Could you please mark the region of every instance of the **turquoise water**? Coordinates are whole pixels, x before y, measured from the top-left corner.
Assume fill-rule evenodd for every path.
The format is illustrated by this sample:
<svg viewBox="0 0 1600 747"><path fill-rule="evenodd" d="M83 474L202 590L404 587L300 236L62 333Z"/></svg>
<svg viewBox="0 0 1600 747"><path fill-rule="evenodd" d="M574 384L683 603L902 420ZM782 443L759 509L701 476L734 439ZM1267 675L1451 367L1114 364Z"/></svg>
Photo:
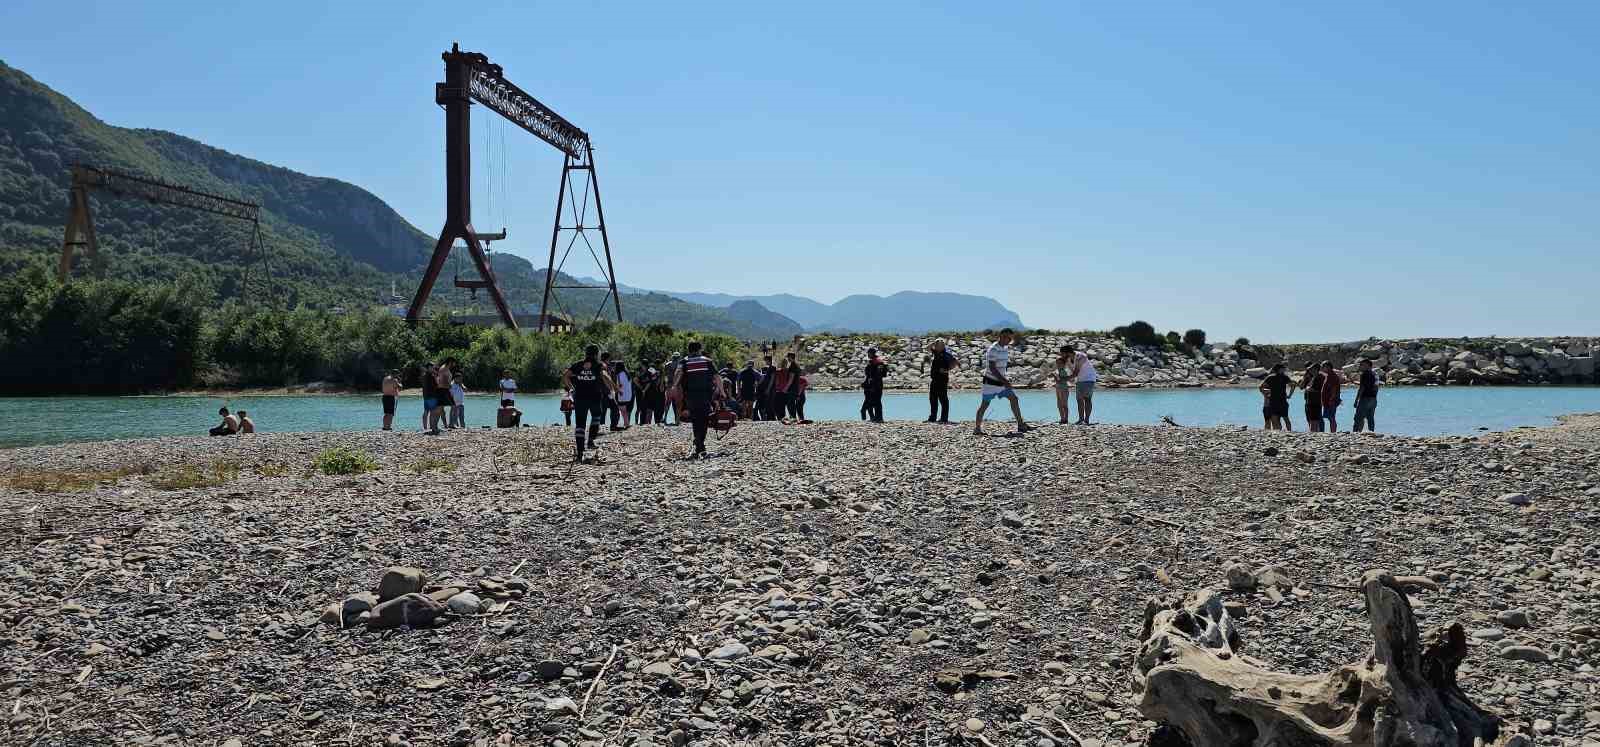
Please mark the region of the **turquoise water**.
<svg viewBox="0 0 1600 747"><path fill-rule="evenodd" d="M377 429L381 423L381 405L377 395L320 396L192 396L0 398L7 417L0 420L0 446L10 446L175 435L201 435L218 422L216 410L223 405L248 411L260 431L313 431ZM1527 425L1549 425L1560 414L1600 411L1600 387L1430 387L1384 389L1376 416L1379 431L1409 435L1466 435L1482 429L1501 430ZM1168 414L1184 426L1261 425L1261 396L1251 389L1190 389L1182 390L1102 390L1095 395L1095 422L1154 425ZM857 419L861 396L854 392L814 392L807 397L807 417L818 420ZM927 418L927 397L924 393L886 394L885 417L897 420L919 420ZM561 423L556 395L523 395L518 399L528 424ZM1022 391L1023 416L1034 422L1057 419L1053 391ZM468 396L467 423L472 427L492 423L496 400L489 396ZM415 396L401 398L395 421L396 429L420 429L421 403ZM951 395L952 419L971 420L979 400L977 393L963 392ZM987 415L994 423L1010 418L1007 403L998 400ZM1298 396L1290 410L1296 429L1305 427ZM1341 428L1349 428L1352 392L1340 412Z"/></svg>

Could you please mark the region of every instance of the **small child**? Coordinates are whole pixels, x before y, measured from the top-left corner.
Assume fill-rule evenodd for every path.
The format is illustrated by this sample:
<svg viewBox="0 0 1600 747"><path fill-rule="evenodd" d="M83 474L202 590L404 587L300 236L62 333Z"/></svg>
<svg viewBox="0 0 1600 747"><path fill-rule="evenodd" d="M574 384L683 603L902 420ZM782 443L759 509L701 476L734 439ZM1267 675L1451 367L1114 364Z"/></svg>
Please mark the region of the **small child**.
<svg viewBox="0 0 1600 747"><path fill-rule="evenodd" d="M465 405L464 405L466 393L463 377L459 374L453 376L450 390L452 402L451 411L449 415L449 428L464 428Z"/></svg>
<svg viewBox="0 0 1600 747"><path fill-rule="evenodd" d="M560 409L564 417L567 427L572 426L572 414L575 408L572 390L565 390L560 402Z"/></svg>

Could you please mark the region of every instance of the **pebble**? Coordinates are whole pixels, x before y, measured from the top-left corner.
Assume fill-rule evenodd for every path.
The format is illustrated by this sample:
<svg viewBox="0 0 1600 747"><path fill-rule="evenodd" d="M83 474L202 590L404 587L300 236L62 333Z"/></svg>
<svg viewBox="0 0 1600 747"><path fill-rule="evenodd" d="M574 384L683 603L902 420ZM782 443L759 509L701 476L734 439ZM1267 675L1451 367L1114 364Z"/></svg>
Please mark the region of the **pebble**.
<svg viewBox="0 0 1600 747"><path fill-rule="evenodd" d="M751 652L748 646L740 642L734 641L725 644L711 651L708 658L715 661L734 661L749 656Z"/></svg>
<svg viewBox="0 0 1600 747"><path fill-rule="evenodd" d="M1537 647L1522 645L1514 645L1500 649L1500 656L1506 659L1538 663L1549 661L1549 654Z"/></svg>

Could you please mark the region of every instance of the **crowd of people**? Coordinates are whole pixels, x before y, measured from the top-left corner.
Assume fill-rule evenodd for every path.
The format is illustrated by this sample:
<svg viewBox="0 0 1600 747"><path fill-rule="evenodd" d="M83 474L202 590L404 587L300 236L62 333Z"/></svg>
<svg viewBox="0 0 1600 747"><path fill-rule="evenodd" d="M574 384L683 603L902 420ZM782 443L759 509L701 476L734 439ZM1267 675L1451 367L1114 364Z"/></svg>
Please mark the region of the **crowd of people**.
<svg viewBox="0 0 1600 747"><path fill-rule="evenodd" d="M1290 416L1290 401L1297 387L1301 391L1307 430L1313 432L1338 432L1338 413L1346 380L1342 372L1329 361L1308 364L1297 381L1288 375L1286 363L1275 364L1258 388L1264 398L1263 415L1265 429L1294 431ZM1376 431L1375 418L1378 395L1378 379L1371 360L1364 359L1360 362L1354 405L1354 432Z"/></svg>
<svg viewBox="0 0 1600 747"><path fill-rule="evenodd" d="M760 368L752 358L738 368L732 360L720 366L705 356L701 343L690 343L687 354L673 353L666 362L640 361L636 370L593 345L563 372L560 408L567 426L574 427L575 459L581 461L597 440L603 425L614 432L637 426L693 425L695 457L704 457L709 429L728 430L738 419L806 424L805 404L810 382L794 351L775 357L776 345L764 346ZM1297 390L1303 399L1307 431L1336 432L1346 378L1329 360L1308 365L1297 379L1289 375L1285 363L1275 364L1259 385L1265 429L1293 431L1289 405ZM421 365L422 432L432 435L467 426L467 392L457 359ZM1061 347L1055 358L1052 379L1060 424L1091 425L1098 373L1093 357L1069 344ZM974 434L984 435L984 419L994 400L1006 400L1018 434L1034 429L1023 416L1018 388L1007 375L1016 332L1004 328L982 356L980 403L975 414ZM951 374L963 365L942 340L934 340L919 369L928 379L929 423L949 424ZM884 422L884 389L892 367L878 349L870 347L862 370L860 418L875 423ZM1355 390L1353 431L1374 431L1379 382L1371 360L1361 360ZM523 414L516 406L517 382L510 370L502 373L494 425L505 428L521 427ZM399 371L389 371L382 381L382 430L391 430L402 385ZM213 436L255 432L255 424L244 410L233 413L223 406L220 423L208 431Z"/></svg>

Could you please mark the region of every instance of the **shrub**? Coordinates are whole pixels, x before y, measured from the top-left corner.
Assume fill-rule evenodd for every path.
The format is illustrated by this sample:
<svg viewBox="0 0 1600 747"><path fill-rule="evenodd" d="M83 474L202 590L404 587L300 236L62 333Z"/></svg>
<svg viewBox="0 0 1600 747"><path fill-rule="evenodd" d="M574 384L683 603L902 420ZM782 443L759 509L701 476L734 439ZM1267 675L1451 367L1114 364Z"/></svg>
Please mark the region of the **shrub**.
<svg viewBox="0 0 1600 747"><path fill-rule="evenodd" d="M1176 347L1182 344L1182 337L1175 331L1169 331L1165 336L1165 342L1170 347Z"/></svg>
<svg viewBox="0 0 1600 747"><path fill-rule="evenodd" d="M1183 342L1192 348L1202 348L1206 343L1206 334L1204 330L1200 329L1188 329L1183 336Z"/></svg>
<svg viewBox="0 0 1600 747"><path fill-rule="evenodd" d="M1126 326L1114 328L1112 335L1118 337L1130 344L1145 346L1161 346L1166 342L1147 321L1137 320Z"/></svg>
<svg viewBox="0 0 1600 747"><path fill-rule="evenodd" d="M147 465L129 467L121 467L110 470L72 471L47 471L20 473L7 477L5 481L7 485L18 490L45 493L79 492L86 491L102 483L113 483L125 477L133 475L149 475L153 470Z"/></svg>
<svg viewBox="0 0 1600 747"><path fill-rule="evenodd" d="M1234 347L1248 347L1252 344L1249 339L1245 337L1238 337L1234 342Z"/></svg>
<svg viewBox="0 0 1600 747"><path fill-rule="evenodd" d="M378 466L375 460L365 452L342 446L336 446L324 450L314 457L313 465L318 472L327 475L352 475L377 470Z"/></svg>

